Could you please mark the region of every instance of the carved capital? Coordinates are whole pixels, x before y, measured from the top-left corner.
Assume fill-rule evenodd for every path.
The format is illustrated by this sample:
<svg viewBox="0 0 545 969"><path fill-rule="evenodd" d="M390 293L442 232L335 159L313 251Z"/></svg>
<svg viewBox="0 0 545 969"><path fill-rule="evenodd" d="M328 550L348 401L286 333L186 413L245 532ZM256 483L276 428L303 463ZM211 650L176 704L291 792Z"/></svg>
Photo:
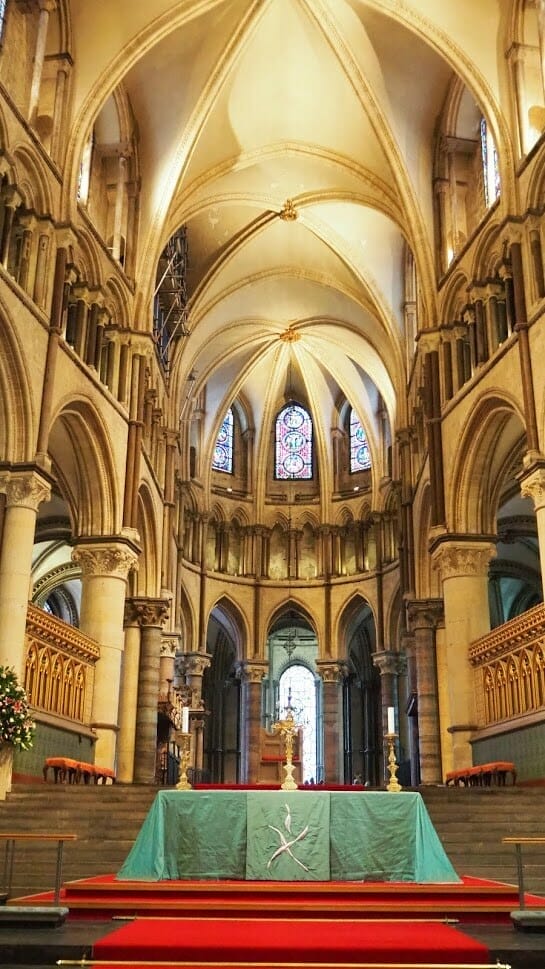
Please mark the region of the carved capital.
<svg viewBox="0 0 545 969"><path fill-rule="evenodd" d="M137 553L124 544L111 542L103 545L85 545L74 547L72 554L72 558L79 566L84 576L95 576L99 575L117 577L126 579L130 571L137 568Z"/></svg>
<svg viewBox="0 0 545 969"><path fill-rule="evenodd" d="M318 673L322 679L324 684L331 683L340 683L347 674L347 668L345 662L335 661L318 661L316 665Z"/></svg>
<svg viewBox="0 0 545 969"><path fill-rule="evenodd" d="M141 627L162 627L168 616L170 608L170 600L148 597L133 597L130 601L132 608L134 617Z"/></svg>
<svg viewBox="0 0 545 969"><path fill-rule="evenodd" d="M268 663L251 662L247 661L240 664L237 671L240 678L243 682L250 683L260 683L267 674L268 672Z"/></svg>
<svg viewBox="0 0 545 969"><path fill-rule="evenodd" d="M545 505L545 463L537 465L530 469L529 473L525 472L519 477L521 493L522 497L528 497L532 499L536 511L541 510Z"/></svg>
<svg viewBox="0 0 545 969"><path fill-rule="evenodd" d="M385 675L397 675L399 671L399 658L397 653L390 651L382 651L372 655L373 664L377 667L380 673L381 677Z"/></svg>
<svg viewBox="0 0 545 969"><path fill-rule="evenodd" d="M206 669L210 668L211 662L211 656L200 652L192 653L178 653L176 658L177 662L176 670L179 675L198 677L202 677Z"/></svg>
<svg viewBox="0 0 545 969"><path fill-rule="evenodd" d="M0 490L6 494L7 507L17 506L36 511L41 503L49 499L51 491L50 484L34 471L11 473L0 476Z"/></svg>
<svg viewBox="0 0 545 969"><path fill-rule="evenodd" d="M496 547L491 541L476 543L449 543L441 544L434 552L432 557L433 565L440 573L442 580L459 577L475 577L482 576L487 573L490 560L496 555Z"/></svg>
<svg viewBox="0 0 545 969"><path fill-rule="evenodd" d="M423 629L434 630L440 623L443 619L444 611L443 599L431 599L413 600L409 600L406 604L407 620L409 628L412 633L418 629Z"/></svg>

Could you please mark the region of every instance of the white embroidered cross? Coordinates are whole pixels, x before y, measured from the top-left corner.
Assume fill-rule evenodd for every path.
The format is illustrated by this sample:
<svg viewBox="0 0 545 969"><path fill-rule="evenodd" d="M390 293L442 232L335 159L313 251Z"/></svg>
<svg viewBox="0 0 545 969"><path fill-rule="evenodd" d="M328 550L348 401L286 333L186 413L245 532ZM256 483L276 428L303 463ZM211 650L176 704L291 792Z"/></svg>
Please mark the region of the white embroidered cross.
<svg viewBox="0 0 545 969"><path fill-rule="evenodd" d="M303 840L306 836L308 832L308 825L297 835L293 837L289 840L279 828L269 824L268 827L278 835L280 840L280 846L275 850L268 863L266 868L270 868L274 860L285 852L301 867L306 871L310 869L301 861L295 856L291 849L298 842ZM284 826L290 836L291 834L291 812L288 804L285 804L286 810L286 817L284 821Z"/></svg>

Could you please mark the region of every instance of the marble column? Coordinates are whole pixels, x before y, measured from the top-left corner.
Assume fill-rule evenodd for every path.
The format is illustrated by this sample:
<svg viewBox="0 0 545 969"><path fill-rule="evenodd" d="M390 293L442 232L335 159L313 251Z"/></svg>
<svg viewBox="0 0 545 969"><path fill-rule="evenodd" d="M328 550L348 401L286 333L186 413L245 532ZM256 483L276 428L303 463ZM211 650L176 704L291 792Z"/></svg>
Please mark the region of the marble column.
<svg viewBox="0 0 545 969"><path fill-rule="evenodd" d="M393 707L395 711L396 722L399 725L399 710L397 680L398 670L398 655L391 651L383 650L373 654L372 659L380 674L381 682L381 716L382 728L381 735L383 739L388 729L388 708ZM387 768L387 751L385 743L383 747L382 770L384 779L388 779ZM397 747L399 751L399 726L396 731L398 735ZM399 763L399 756L397 752L397 758Z"/></svg>
<svg viewBox="0 0 545 969"><path fill-rule="evenodd" d="M418 719L418 687L415 636L406 631L402 636L402 648L405 654L407 662L407 681L408 693L407 712L411 786L416 788L420 783L420 765Z"/></svg>
<svg viewBox="0 0 545 969"><path fill-rule="evenodd" d="M241 662L239 669L239 674L242 685L241 707L242 711L241 738L241 782L246 783L256 783L258 779L261 747L262 707L262 682L268 671L268 663L252 661Z"/></svg>
<svg viewBox="0 0 545 969"><path fill-rule="evenodd" d="M452 739L451 756L447 757L446 769L460 769L472 763L471 736L476 727L476 715L473 672L468 660L468 650L472 642L490 631L488 595L488 572L489 562L496 552L495 544L468 535L467 540L440 541L432 551L432 563L440 575L443 595L445 624L445 665L447 685L444 714Z"/></svg>
<svg viewBox="0 0 545 969"><path fill-rule="evenodd" d="M138 684L140 657L140 626L137 612L134 607L132 599L126 599L124 622L125 632L119 707L119 729L117 747L117 777L120 782L127 783L132 783L134 778L134 763L136 722L138 702Z"/></svg>
<svg viewBox="0 0 545 969"><path fill-rule="evenodd" d="M133 597L132 602L140 627L140 660L138 682L138 704L136 718L134 765L134 783L155 784L157 741L157 723L160 680L160 665L162 629L170 608L170 600L150 597Z"/></svg>
<svg viewBox="0 0 545 969"><path fill-rule="evenodd" d="M416 667L416 685L418 701L418 730L419 734L420 778L422 783L436 784L442 782L442 772L437 668L435 640L435 631L443 616L443 602L439 599L427 599L407 601L407 621L414 640Z"/></svg>
<svg viewBox="0 0 545 969"><path fill-rule="evenodd" d="M110 539L103 542L95 541L76 546L71 556L81 569L82 594L80 617L80 629L100 645L100 658L96 664L92 708L92 725L97 735L95 762L102 766L115 767L122 657L124 645L124 608L128 573L137 564L137 550L128 542Z"/></svg>
<svg viewBox="0 0 545 969"><path fill-rule="evenodd" d="M530 497L535 507L541 569L542 587L545 587L545 460L531 462L533 463L518 477L522 497Z"/></svg>
<svg viewBox="0 0 545 969"><path fill-rule="evenodd" d="M0 551L0 665L12 666L22 682L24 678L26 652L25 643L26 621L31 579L32 558L37 512L40 504L50 498L50 485L38 472L25 470L20 472L11 472L0 476L0 490L6 494L6 502Z"/></svg>
<svg viewBox="0 0 545 969"><path fill-rule="evenodd" d="M326 783L341 783L345 780L341 775L341 765L343 760L342 713L342 694L343 681L346 674L346 667L342 661L317 661L317 671L322 680L323 686L322 700L324 753L324 779Z"/></svg>

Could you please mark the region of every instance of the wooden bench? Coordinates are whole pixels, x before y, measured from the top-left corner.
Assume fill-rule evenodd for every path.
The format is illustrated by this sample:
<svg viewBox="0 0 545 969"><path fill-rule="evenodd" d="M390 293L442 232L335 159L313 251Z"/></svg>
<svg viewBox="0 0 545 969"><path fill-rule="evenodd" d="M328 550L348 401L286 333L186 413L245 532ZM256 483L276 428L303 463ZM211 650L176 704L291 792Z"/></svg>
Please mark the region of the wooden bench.
<svg viewBox="0 0 545 969"><path fill-rule="evenodd" d="M497 761L448 772L445 781L446 785L473 787L478 786L489 786L493 784L503 786L507 783L507 775L511 776L512 785L516 783L516 769L513 762Z"/></svg>
<svg viewBox="0 0 545 969"><path fill-rule="evenodd" d="M43 769L44 781L48 780L49 769L53 771L55 783L78 783L82 782L86 784L93 782L97 784L101 783L105 784L110 780L113 784L115 780L115 773L113 769L62 757L46 758Z"/></svg>

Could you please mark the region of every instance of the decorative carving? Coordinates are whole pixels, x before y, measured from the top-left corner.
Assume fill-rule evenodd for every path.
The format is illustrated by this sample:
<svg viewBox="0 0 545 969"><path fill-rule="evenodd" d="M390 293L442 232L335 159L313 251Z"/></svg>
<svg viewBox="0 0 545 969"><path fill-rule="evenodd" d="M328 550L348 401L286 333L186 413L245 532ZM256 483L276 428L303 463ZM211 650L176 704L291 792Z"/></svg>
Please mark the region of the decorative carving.
<svg viewBox="0 0 545 969"><path fill-rule="evenodd" d="M268 673L268 663L248 662L245 661L238 666L237 672L241 680L246 683L259 684Z"/></svg>
<svg viewBox="0 0 545 969"><path fill-rule="evenodd" d="M137 568L137 553L123 544L110 543L102 545L87 545L75 547L72 553L72 558L80 567L83 575L93 575L116 576L126 579L130 571Z"/></svg>
<svg viewBox="0 0 545 969"><path fill-rule="evenodd" d="M287 199L284 204L279 216L283 221L294 221L297 219L298 215L296 210L292 199Z"/></svg>
<svg viewBox="0 0 545 969"><path fill-rule="evenodd" d="M135 617L141 627L162 627L168 616L171 604L170 600L148 597L132 597L131 602Z"/></svg>
<svg viewBox="0 0 545 969"><path fill-rule="evenodd" d="M431 599L411 600L406 602L407 621L411 632L423 628L431 630L435 629L442 621L444 617L444 605L442 599Z"/></svg>
<svg viewBox="0 0 545 969"><path fill-rule="evenodd" d="M0 490L6 494L7 502L7 507L24 507L36 511L42 502L49 500L51 492L50 484L33 471L20 473L9 473L4 476L0 477Z"/></svg>
<svg viewBox="0 0 545 969"><path fill-rule="evenodd" d="M340 683L347 674L348 670L345 663L338 661L318 661L317 664L318 673L325 684L330 683Z"/></svg>
<svg viewBox="0 0 545 969"><path fill-rule="evenodd" d="M390 651L385 651L378 653L374 653L372 656L373 663L378 669L381 676L388 675L397 675L398 669L399 658L397 653Z"/></svg>
<svg viewBox="0 0 545 969"><path fill-rule="evenodd" d="M72 656L77 657L91 663L100 658L100 645L77 629L37 607L29 603L27 612L26 627L26 633L27 637L47 644Z"/></svg>
<svg viewBox="0 0 545 969"><path fill-rule="evenodd" d="M545 505L545 467L540 466L533 469L527 474L520 478L520 488L522 497L531 497L536 511L541 510Z"/></svg>
<svg viewBox="0 0 545 969"><path fill-rule="evenodd" d="M472 643L468 653L469 662L475 667L486 665L491 660L506 656L515 650L525 648L539 640L545 643L545 605L539 604L521 615L505 623Z"/></svg>
<svg viewBox="0 0 545 969"><path fill-rule="evenodd" d="M496 547L490 542L483 542L479 544L442 544L433 554L433 566L440 571L443 580L451 578L466 576L481 576L486 574L490 561L496 555Z"/></svg>

